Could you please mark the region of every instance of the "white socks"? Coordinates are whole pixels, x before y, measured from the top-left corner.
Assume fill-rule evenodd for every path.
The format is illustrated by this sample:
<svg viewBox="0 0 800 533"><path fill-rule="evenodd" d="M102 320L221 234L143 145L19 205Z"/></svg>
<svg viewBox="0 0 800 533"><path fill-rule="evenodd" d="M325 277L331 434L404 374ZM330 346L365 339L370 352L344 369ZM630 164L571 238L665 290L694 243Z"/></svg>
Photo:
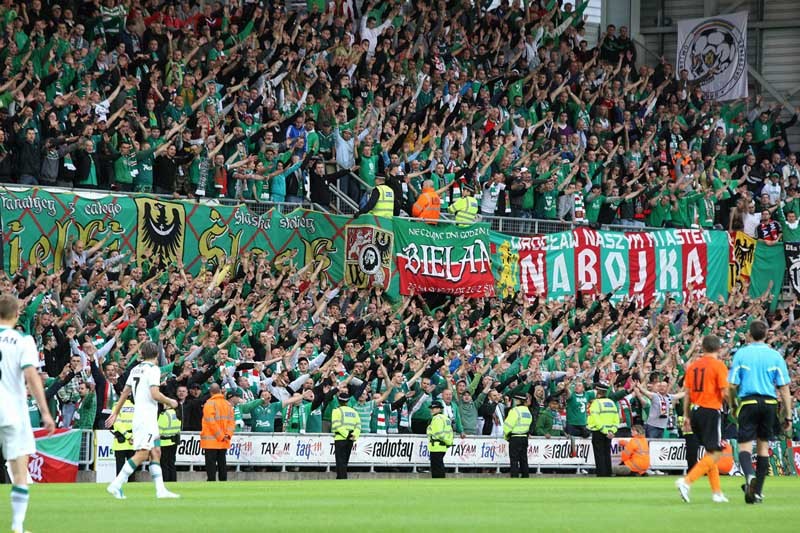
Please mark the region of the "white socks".
<svg viewBox="0 0 800 533"><path fill-rule="evenodd" d="M133 474L137 467L137 466L131 459L127 459L121 471L114 480L111 485L115 487L121 487L127 482L129 477Z"/></svg>
<svg viewBox="0 0 800 533"><path fill-rule="evenodd" d="M10 497L12 510L12 531L22 531L27 509L29 498L29 492L27 487L22 487L14 485L10 493Z"/></svg>
<svg viewBox="0 0 800 533"><path fill-rule="evenodd" d="M166 488L163 480L162 471L161 467L159 463L151 462L150 465L150 472L154 483L156 487L157 494L165 492Z"/></svg>

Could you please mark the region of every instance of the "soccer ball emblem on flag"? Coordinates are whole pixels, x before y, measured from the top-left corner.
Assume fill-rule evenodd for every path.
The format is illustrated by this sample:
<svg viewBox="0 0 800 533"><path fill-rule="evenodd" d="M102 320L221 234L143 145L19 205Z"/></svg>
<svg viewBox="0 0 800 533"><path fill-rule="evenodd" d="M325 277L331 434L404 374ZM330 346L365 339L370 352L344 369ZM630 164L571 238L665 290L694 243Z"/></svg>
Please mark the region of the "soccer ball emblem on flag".
<svg viewBox="0 0 800 533"><path fill-rule="evenodd" d="M677 68L679 72L687 70L689 80L700 84L707 99L726 100L747 96L746 33L747 13L739 13L712 18L679 21Z"/></svg>

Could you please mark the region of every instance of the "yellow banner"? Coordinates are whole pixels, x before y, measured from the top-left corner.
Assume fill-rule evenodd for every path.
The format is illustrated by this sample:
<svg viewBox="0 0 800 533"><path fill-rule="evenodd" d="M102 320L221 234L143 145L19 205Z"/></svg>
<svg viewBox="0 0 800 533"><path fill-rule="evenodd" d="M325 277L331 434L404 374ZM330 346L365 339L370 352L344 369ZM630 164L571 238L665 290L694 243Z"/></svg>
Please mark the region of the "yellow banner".
<svg viewBox="0 0 800 533"><path fill-rule="evenodd" d="M749 283L751 277L753 264L755 256L756 239L741 231L729 232L730 248L728 286L729 291L733 290L736 283Z"/></svg>

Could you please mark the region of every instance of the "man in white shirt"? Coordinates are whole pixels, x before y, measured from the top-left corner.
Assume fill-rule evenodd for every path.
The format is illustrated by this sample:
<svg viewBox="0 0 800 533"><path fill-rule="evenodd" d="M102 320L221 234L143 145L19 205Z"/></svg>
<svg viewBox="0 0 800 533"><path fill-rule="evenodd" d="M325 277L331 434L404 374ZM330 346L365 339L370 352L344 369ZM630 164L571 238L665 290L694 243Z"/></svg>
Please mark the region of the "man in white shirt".
<svg viewBox="0 0 800 533"><path fill-rule="evenodd" d="M755 202L751 200L747 208L747 212L743 214L743 230L748 235L755 238L757 237L757 229L761 221L761 212L755 212Z"/></svg>
<svg viewBox="0 0 800 533"><path fill-rule="evenodd" d="M504 174L500 173L495 173L490 181L485 184L481 196L481 214L487 216L493 216L495 213L500 195L503 194L506 187Z"/></svg>
<svg viewBox="0 0 800 533"><path fill-rule="evenodd" d="M782 193L782 189L779 183L780 175L778 172L772 172L762 188L761 194L768 194L770 205L776 205L781 199Z"/></svg>
<svg viewBox="0 0 800 533"><path fill-rule="evenodd" d="M27 401L26 382L39 408L43 427L48 430L48 436L54 432L55 426L49 411L42 384L37 368L39 364L38 350L33 338L14 329L18 319L20 303L13 295L7 293L0 295L0 399L0 442L4 457L10 462L13 485L10 494L12 513L12 532L22 533L29 497L27 482L28 478L28 460L30 455L36 452L35 442L28 412Z"/></svg>
<svg viewBox="0 0 800 533"><path fill-rule="evenodd" d="M389 12L385 21L380 25L376 27L376 21L374 16L368 15L371 2L368 2L363 5L362 10L365 13L361 20L360 31L360 37L362 41L365 40L369 42L368 53L368 58L374 55L377 44L378 37L391 25L394 17L399 11L396 7Z"/></svg>
<svg viewBox="0 0 800 533"><path fill-rule="evenodd" d="M782 171L784 182L783 180L784 185L788 185L790 176L794 176L800 179L800 166L797 161L797 156L794 152L788 156L787 163L783 166Z"/></svg>
<svg viewBox="0 0 800 533"><path fill-rule="evenodd" d="M131 371L123 391L112 413L106 421L106 428L112 427L123 405L132 393L135 406L132 429L133 437L134 456L128 460L114 481L107 487L107 491L118 499L125 499L122 487L140 464L149 458L151 475L156 488L156 498L176 498L180 496L167 490L164 484L160 463L161 453L159 437L160 433L157 419L159 402L170 408L177 408L179 402L163 395L159 390L160 380L160 369L156 363L159 353L159 347L152 341L146 341L140 345L140 354L142 362Z"/></svg>

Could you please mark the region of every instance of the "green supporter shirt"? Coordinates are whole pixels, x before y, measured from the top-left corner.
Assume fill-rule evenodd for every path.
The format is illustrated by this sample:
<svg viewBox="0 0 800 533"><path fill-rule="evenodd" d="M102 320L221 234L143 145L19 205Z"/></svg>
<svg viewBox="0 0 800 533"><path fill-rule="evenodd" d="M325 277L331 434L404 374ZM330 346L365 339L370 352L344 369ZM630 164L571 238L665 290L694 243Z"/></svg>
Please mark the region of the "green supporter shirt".
<svg viewBox="0 0 800 533"><path fill-rule="evenodd" d="M584 198L586 215L587 220L592 223L596 223L599 217L600 211L607 198L602 194L594 196L587 194Z"/></svg>
<svg viewBox="0 0 800 533"><path fill-rule="evenodd" d="M114 162L114 173L116 182L126 184L133 184L134 177L138 176L137 165L137 159L134 153L126 156L122 155Z"/></svg>
<svg viewBox="0 0 800 533"><path fill-rule="evenodd" d="M73 418L73 429L93 429L94 426L97 408L97 397L95 393L89 390L85 398L82 399L78 408Z"/></svg>
<svg viewBox="0 0 800 533"><path fill-rule="evenodd" d="M652 227L663 227L665 223L672 220L672 216L671 203L663 204L659 201L651 207L651 212L648 218L648 225Z"/></svg>
<svg viewBox="0 0 800 533"><path fill-rule="evenodd" d="M573 389L567 401L567 416L566 418L567 424L574 426L586 426L587 422L587 408L590 402L595 399L596 395L595 391L586 391L580 394L575 393Z"/></svg>
<svg viewBox="0 0 800 533"><path fill-rule="evenodd" d="M251 431L256 432L263 432L270 433L274 432L275 421L276 415L282 411L282 402L274 402L265 406L260 398L246 403L240 404L239 408L242 415L249 414Z"/></svg>
<svg viewBox="0 0 800 533"><path fill-rule="evenodd" d="M672 212L673 221L677 227L686 228L690 228L694 223L695 217L696 201L702 197L702 193L689 193L691 194L682 195L678 197L676 205Z"/></svg>
<svg viewBox="0 0 800 533"><path fill-rule="evenodd" d="M800 220L800 198L794 197L796 198L787 198L782 211L786 214L793 211Z"/></svg>
<svg viewBox="0 0 800 533"><path fill-rule="evenodd" d="M379 156L375 153L374 146L373 148L373 155L368 157L363 155L360 156L359 163L359 177L370 187L375 187L375 177L377 173Z"/></svg>
<svg viewBox="0 0 800 533"><path fill-rule="evenodd" d="M696 199L696 207L699 217L699 222L701 227L708 229L712 228L714 224L716 197L712 195L710 197L703 195Z"/></svg>
<svg viewBox="0 0 800 533"><path fill-rule="evenodd" d="M353 408L358 413L361 424L361 430L362 434L371 432L372 424L372 418L375 408L375 400L369 400L362 403L351 399L349 406Z"/></svg>
<svg viewBox="0 0 800 533"><path fill-rule="evenodd" d="M753 142L756 143L762 142L769 138L771 130L772 124L769 120L764 122L758 119L753 122L752 132L753 130Z"/></svg>
<svg viewBox="0 0 800 533"><path fill-rule="evenodd" d="M782 232L782 238L784 242L788 242L795 243L800 242L800 224L796 220L793 228L790 226L785 217L783 209L776 209L776 216L781 226Z"/></svg>
<svg viewBox="0 0 800 533"><path fill-rule="evenodd" d="M545 219L553 220L557 218L558 201L559 191L555 189L547 191L543 191L539 193L539 197L540 203L539 210Z"/></svg>
<svg viewBox="0 0 800 533"><path fill-rule="evenodd" d="M540 412L540 413L535 426L534 433L537 436L543 436L547 435L554 436L560 436L564 435L564 421L560 412L556 410L546 409Z"/></svg>
<svg viewBox="0 0 800 533"><path fill-rule="evenodd" d="M308 433L308 424L311 414L311 402L304 402L296 405L288 405L283 410L283 418L284 432L293 433Z"/></svg>
<svg viewBox="0 0 800 533"><path fill-rule="evenodd" d="M137 191L149 191L152 189L153 177L154 153L157 148L152 148L145 151L138 152L136 157L138 174L135 180Z"/></svg>

